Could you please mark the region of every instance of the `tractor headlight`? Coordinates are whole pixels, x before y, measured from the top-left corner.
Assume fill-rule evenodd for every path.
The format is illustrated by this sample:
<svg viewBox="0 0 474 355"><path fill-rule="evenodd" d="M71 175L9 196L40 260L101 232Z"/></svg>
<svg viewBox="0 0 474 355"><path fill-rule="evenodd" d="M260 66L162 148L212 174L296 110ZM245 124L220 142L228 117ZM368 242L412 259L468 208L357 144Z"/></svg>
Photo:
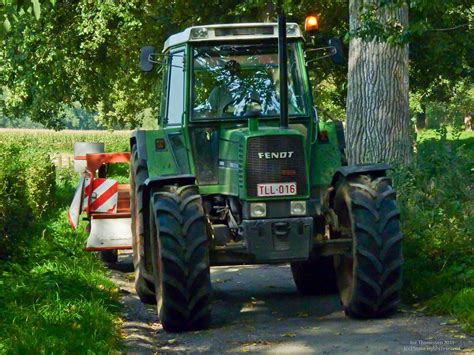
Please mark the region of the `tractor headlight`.
<svg viewBox="0 0 474 355"><path fill-rule="evenodd" d="M251 203L250 206L250 213L251 217L257 218L266 216L266 203L260 202L262 203Z"/></svg>
<svg viewBox="0 0 474 355"><path fill-rule="evenodd" d="M290 211L291 215L305 215L306 213L306 201L291 201L290 206Z"/></svg>

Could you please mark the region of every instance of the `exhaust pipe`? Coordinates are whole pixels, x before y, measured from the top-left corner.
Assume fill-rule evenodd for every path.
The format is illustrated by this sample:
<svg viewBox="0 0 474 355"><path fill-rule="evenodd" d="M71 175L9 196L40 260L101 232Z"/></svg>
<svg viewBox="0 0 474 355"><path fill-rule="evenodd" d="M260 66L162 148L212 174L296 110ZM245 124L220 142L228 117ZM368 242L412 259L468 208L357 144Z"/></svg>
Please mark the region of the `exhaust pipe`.
<svg viewBox="0 0 474 355"><path fill-rule="evenodd" d="M280 129L287 129L289 124L288 109L288 83L287 60L287 40L286 23L286 19L285 15L278 15L278 43L279 65L280 87Z"/></svg>

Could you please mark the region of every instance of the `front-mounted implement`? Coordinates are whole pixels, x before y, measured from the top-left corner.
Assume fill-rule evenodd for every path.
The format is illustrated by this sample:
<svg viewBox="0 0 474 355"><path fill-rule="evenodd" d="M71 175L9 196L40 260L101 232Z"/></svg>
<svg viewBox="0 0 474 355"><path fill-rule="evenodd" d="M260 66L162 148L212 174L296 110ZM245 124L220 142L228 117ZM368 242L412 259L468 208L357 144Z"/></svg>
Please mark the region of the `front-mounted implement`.
<svg viewBox="0 0 474 355"><path fill-rule="evenodd" d="M143 48L141 59L143 71L153 72L160 65L163 85L158 130L135 130L130 138L130 207L136 290L143 302L157 303L160 320L166 330L177 331L205 328L210 324L210 265L290 263L296 286L300 293L317 294L339 291L345 312L352 317L381 317L393 313L398 305L401 282L401 239L399 215L391 182L386 175L387 165L346 166L343 126L341 122L319 121L306 68L308 50L299 26L280 17L278 23L260 23L196 26L169 37L161 54L149 46ZM328 45L312 49L339 61L343 59L340 42L332 37Z"/></svg>
<svg viewBox="0 0 474 355"><path fill-rule="evenodd" d="M129 184L119 184L117 180L107 177L108 165L120 163L130 163L130 153L104 153L103 144L97 143L75 143L75 170L81 174L80 181L69 210L69 220L74 229L78 227L80 215L84 213L88 222L87 228L89 235L85 249L91 251L99 251L103 260L107 262L117 262L117 250L124 249L131 249L131 228Z"/></svg>

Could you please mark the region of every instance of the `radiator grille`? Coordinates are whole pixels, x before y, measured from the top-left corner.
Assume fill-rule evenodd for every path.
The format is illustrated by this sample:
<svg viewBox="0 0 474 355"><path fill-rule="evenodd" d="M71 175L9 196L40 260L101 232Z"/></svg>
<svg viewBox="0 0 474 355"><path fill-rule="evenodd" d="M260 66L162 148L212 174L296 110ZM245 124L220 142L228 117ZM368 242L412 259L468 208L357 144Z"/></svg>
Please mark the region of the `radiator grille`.
<svg viewBox="0 0 474 355"><path fill-rule="evenodd" d="M292 182L297 182L297 196L299 196L307 194L307 179L306 166L304 156L303 140L298 136L288 136L273 136L253 137L248 140L247 155L247 171L246 175L248 196L253 197L257 197L257 184L269 183ZM259 153L267 153L267 157L275 157L275 153L281 153L284 152L293 152L291 158L267 158L259 156Z"/></svg>

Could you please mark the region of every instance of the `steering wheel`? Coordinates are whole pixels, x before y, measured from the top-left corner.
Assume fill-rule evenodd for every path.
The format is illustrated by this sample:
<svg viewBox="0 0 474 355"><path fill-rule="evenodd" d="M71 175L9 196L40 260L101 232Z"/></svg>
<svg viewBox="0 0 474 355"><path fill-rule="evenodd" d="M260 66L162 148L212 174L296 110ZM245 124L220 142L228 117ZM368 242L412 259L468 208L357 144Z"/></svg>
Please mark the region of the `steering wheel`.
<svg viewBox="0 0 474 355"><path fill-rule="evenodd" d="M245 113L249 111L248 109L249 105L254 104L256 104L260 106L262 105L261 101L250 97L245 99L244 108L243 112ZM222 112L224 115L227 114L233 114L233 112L228 112L229 107L230 107L235 104L238 100L239 99L234 99L228 103L223 107Z"/></svg>

